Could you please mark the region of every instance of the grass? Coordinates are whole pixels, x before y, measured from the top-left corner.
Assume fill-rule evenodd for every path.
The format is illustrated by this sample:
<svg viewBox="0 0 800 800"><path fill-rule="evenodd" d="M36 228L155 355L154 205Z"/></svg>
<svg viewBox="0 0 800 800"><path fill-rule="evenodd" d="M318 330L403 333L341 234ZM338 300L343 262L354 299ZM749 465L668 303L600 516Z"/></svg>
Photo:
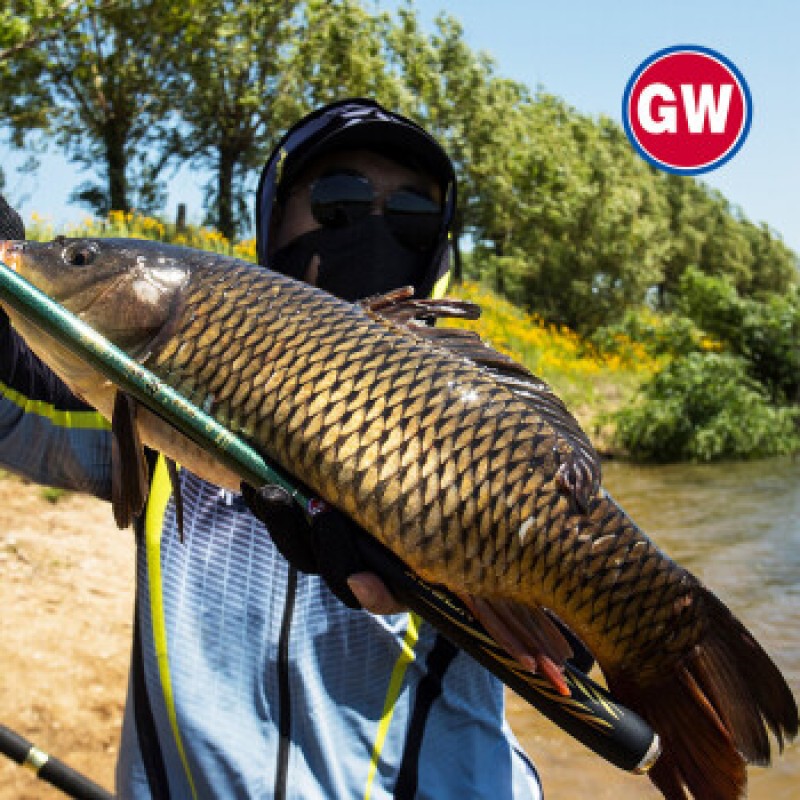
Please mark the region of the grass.
<svg viewBox="0 0 800 800"><path fill-rule="evenodd" d="M66 490L54 487L42 487L39 494L45 500L51 504L55 505L63 498L69 496L69 492Z"/></svg>

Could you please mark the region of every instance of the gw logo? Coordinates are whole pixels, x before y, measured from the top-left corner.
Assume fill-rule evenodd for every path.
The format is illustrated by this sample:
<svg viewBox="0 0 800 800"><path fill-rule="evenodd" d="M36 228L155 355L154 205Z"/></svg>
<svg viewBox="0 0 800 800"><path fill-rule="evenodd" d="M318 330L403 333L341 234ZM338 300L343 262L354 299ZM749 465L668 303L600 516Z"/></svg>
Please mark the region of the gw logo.
<svg viewBox="0 0 800 800"><path fill-rule="evenodd" d="M719 87L719 98L717 103L714 96L714 84L702 84L699 88L699 96L695 97L695 86L691 84L681 84L680 89L684 113L689 133L702 134L706 128L706 119L710 133L724 134L733 90L733 84L724 84ZM655 83L648 86L641 92L637 106L637 112L640 124L645 131L653 134L678 132L678 110L675 104L676 96L669 84ZM655 110L659 112L659 120L655 119L650 113ZM655 106L654 100L663 101L659 106Z"/></svg>
<svg viewBox="0 0 800 800"><path fill-rule="evenodd" d="M749 131L752 114L752 105L749 90L740 72L727 58L709 49L696 46L680 46L659 51L643 62L634 72L626 87L622 105L623 121L627 136L640 155L656 167L674 173L692 175L715 169L730 159L742 145Z"/></svg>

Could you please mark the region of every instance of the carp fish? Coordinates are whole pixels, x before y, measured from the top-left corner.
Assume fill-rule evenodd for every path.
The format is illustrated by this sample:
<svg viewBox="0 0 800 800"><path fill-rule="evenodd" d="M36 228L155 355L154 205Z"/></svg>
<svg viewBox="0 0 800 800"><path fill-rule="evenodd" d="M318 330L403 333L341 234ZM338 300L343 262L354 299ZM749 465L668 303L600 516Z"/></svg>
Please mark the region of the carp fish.
<svg viewBox="0 0 800 800"><path fill-rule="evenodd" d="M423 578L457 593L521 664L547 673L555 684L569 649L548 617L553 613L592 649L612 695L645 718L661 738L662 754L648 776L668 799L734 800L746 791L746 763L769 764L772 733L780 748L798 733L798 707L782 674L750 633L705 585L661 551L601 487L600 459L573 416L544 382L470 333L429 323L439 317L476 315L476 307L456 301L416 300L406 290L354 304L252 264L215 254L148 241L58 238L48 243L4 242L0 254L6 263L216 419L357 522ZM11 319L30 345L76 392L109 418L119 413L116 388L17 313ZM141 441L212 481L238 490L240 479L149 412L139 408L134 423ZM119 520L126 521L142 501L115 492Z"/></svg>

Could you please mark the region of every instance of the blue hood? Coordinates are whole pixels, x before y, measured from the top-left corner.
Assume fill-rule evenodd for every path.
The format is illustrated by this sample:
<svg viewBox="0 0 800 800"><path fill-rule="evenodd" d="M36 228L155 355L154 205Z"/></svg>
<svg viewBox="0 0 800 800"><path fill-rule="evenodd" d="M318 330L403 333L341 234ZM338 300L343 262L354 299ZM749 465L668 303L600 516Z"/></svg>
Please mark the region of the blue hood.
<svg viewBox="0 0 800 800"><path fill-rule="evenodd" d="M323 107L303 118L287 131L268 159L258 185L256 205L256 231L258 260L261 265L268 266L270 223L279 191L313 158L330 150L348 148L377 149L382 152L387 150L412 154L440 184L445 202L442 226L439 241L433 252L428 270L420 286L415 287L418 296L429 296L436 282L449 271L449 251L448 234L452 224L456 200L456 182L452 162L438 142L422 128L407 118L386 110L373 100L357 98L340 101Z"/></svg>

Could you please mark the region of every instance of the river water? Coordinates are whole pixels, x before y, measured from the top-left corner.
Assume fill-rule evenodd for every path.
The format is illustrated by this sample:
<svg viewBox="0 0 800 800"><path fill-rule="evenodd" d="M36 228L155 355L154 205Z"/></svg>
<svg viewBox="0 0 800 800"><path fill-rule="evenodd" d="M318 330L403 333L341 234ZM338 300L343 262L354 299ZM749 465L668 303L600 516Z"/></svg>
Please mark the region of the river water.
<svg viewBox="0 0 800 800"><path fill-rule="evenodd" d="M779 666L800 702L800 460L774 460L713 465L682 465L650 467L613 462L604 465L604 486L659 546L708 585L747 626ZM632 776L610 766L565 735L518 699L509 695L509 716L513 729L541 772L547 800L570 800L584 796L597 800L629 800L660 797L645 778ZM749 797L758 800L798 800L800 796L800 737L773 761L771 769L749 768Z"/></svg>

